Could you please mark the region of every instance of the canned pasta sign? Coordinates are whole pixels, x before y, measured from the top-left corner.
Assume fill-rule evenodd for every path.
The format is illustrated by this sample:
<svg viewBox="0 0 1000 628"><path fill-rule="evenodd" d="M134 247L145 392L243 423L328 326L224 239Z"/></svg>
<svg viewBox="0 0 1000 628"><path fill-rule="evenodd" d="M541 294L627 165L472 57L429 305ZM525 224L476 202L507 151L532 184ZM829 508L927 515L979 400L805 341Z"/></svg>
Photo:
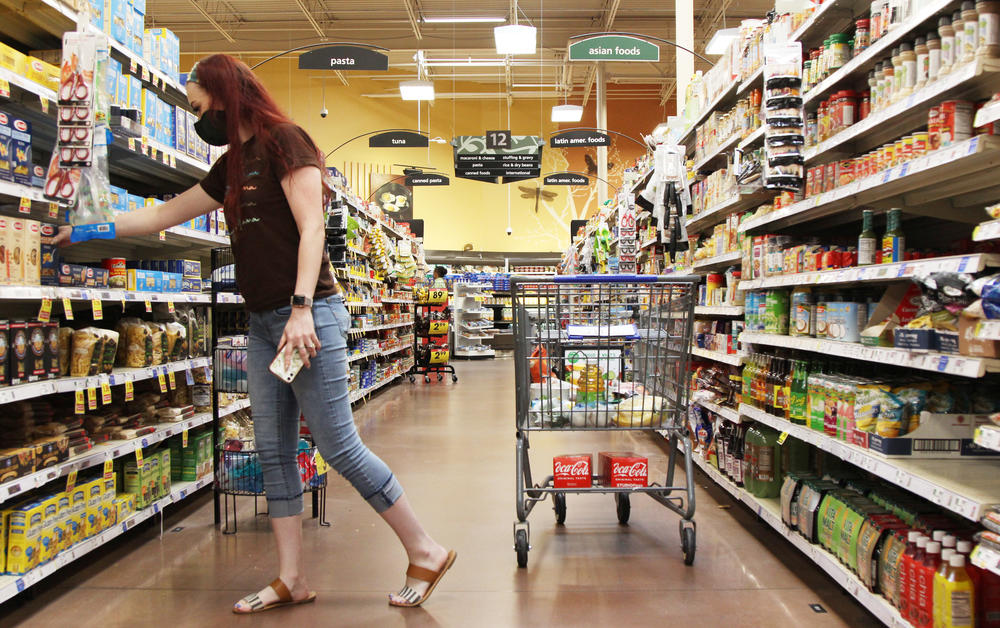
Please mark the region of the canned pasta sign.
<svg viewBox="0 0 1000 628"><path fill-rule="evenodd" d="M638 252L636 218L634 205L628 203L619 209L618 224L619 241L618 246L618 253L619 273L636 273L636 260Z"/></svg>

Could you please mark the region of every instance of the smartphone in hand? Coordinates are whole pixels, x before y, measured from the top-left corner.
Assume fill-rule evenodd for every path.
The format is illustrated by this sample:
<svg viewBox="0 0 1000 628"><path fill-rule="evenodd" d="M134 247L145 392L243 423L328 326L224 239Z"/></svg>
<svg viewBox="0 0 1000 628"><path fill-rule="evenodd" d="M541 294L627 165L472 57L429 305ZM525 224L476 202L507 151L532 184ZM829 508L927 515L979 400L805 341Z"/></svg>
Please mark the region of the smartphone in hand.
<svg viewBox="0 0 1000 628"><path fill-rule="evenodd" d="M283 381L287 383L291 383L299 373L303 366L303 362L299 351L293 351L290 362L286 369L283 352L279 352L269 367L270 372Z"/></svg>

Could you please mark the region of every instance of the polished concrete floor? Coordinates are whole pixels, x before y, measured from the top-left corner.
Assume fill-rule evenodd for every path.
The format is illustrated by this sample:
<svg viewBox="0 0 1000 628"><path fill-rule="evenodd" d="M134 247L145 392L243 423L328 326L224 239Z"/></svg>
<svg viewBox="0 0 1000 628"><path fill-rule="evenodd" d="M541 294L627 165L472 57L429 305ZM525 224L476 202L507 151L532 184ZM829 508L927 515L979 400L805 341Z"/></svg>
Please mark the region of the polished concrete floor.
<svg viewBox="0 0 1000 628"><path fill-rule="evenodd" d="M32 589L32 595L0 609L0 625L97 627L128 626L403 626L407 627L608 626L870 626L878 623L787 542L703 476L697 482L698 553L694 567L683 566L675 515L648 499L633 498L631 525L618 526L611 496L569 496L566 526L557 528L548 502L532 512L532 546L527 570L517 570L511 541L514 516L514 433L513 361L458 363L460 382L396 384L355 413L364 439L396 471L426 526L442 543L459 551L458 561L424 609L390 609L385 594L402 583L406 560L390 531L345 482L334 478L328 494L329 529L308 520L305 529L308 575L319 597L315 604L240 618L229 613L232 602L268 583L277 573L266 518L254 518L251 499L241 505L238 535L225 536L212 525L212 501L207 494L167 513L163 524L140 529ZM535 464L542 476L553 454L631 448L649 454L654 471L664 472L666 459L658 443L644 434L607 433L537 434L532 439Z"/></svg>

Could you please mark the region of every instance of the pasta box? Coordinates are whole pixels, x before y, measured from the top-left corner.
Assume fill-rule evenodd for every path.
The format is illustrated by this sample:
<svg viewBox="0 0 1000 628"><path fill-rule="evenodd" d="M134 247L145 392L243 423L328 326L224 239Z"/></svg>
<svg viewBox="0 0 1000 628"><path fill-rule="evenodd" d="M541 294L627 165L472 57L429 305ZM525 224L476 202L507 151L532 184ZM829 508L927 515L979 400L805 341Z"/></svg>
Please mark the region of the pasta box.
<svg viewBox="0 0 1000 628"><path fill-rule="evenodd" d="M0 180L12 181L11 154L11 144L12 128L10 124L10 119L6 113L0 111Z"/></svg>
<svg viewBox="0 0 1000 628"><path fill-rule="evenodd" d="M905 457L929 459L938 459L942 458L1000 456L1000 452L977 446L973 440L976 427L990 423L989 414L938 414L925 411L920 413L920 426L904 436L890 438L868 433L868 447L871 452L887 458Z"/></svg>
<svg viewBox="0 0 1000 628"><path fill-rule="evenodd" d="M9 381L11 385L21 384L27 381L28 375L28 360L29 346L27 323L23 321L13 321L9 323L8 336L8 351L9 355L8 370Z"/></svg>
<svg viewBox="0 0 1000 628"><path fill-rule="evenodd" d="M29 344L27 368L29 381L34 381L47 378L49 365L46 358L46 324L39 321L30 321L27 323L28 331L28 340Z"/></svg>
<svg viewBox="0 0 1000 628"><path fill-rule="evenodd" d="M182 281L182 285L181 292L187 292L200 293L202 290L202 280L199 278L189 278L185 277Z"/></svg>
<svg viewBox="0 0 1000 628"><path fill-rule="evenodd" d="M30 122L19 118L11 118L11 142L10 149L12 178L15 183L30 186L32 174L32 162L31 139L32 135Z"/></svg>
<svg viewBox="0 0 1000 628"><path fill-rule="evenodd" d="M59 354L60 356L59 325L57 321L51 321L45 325L46 331L46 359L48 366L48 378L58 378L60 375L60 369Z"/></svg>
<svg viewBox="0 0 1000 628"><path fill-rule="evenodd" d="M53 238L58 234L58 229L56 225L45 223L41 223L40 228L40 281L41 285L52 286L58 285L58 280L60 260L60 255L59 248L53 242Z"/></svg>
<svg viewBox="0 0 1000 628"><path fill-rule="evenodd" d="M10 357L9 334L9 322L6 320L0 320L0 386L6 386L9 382L9 363ZM2 464L0 464L0 483L2 483ZM0 540L1 545L3 540Z"/></svg>
<svg viewBox="0 0 1000 628"><path fill-rule="evenodd" d="M37 440L33 444L35 448L37 465L38 469L48 468L68 459L68 449L69 439L64 435L60 435Z"/></svg>
<svg viewBox="0 0 1000 628"><path fill-rule="evenodd" d="M15 448L0 449L0 484L5 483L12 480L35 472L36 468L35 461L35 447L28 446Z"/></svg>

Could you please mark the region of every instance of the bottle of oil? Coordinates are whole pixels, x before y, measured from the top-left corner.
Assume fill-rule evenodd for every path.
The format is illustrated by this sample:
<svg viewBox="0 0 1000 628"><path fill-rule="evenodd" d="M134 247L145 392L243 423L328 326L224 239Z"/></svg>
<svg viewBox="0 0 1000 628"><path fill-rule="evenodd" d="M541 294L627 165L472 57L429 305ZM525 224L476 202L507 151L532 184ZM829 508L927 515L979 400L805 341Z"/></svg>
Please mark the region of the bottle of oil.
<svg viewBox="0 0 1000 628"><path fill-rule="evenodd" d="M972 582L966 570L965 555L955 554L949 558L949 569L946 577L941 585L943 596L941 603L941 627L946 628L970 628L974 627L975 611L975 602Z"/></svg>

